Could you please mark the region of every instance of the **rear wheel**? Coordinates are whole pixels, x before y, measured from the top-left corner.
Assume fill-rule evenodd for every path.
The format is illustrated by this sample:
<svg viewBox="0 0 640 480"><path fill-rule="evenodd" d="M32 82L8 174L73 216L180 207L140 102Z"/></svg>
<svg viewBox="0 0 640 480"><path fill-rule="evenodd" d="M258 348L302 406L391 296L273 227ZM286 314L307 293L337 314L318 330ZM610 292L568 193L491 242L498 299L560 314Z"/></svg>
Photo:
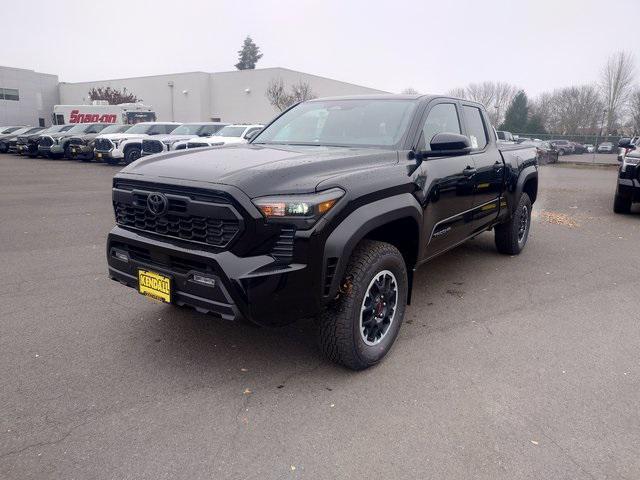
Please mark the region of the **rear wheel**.
<svg viewBox="0 0 640 480"><path fill-rule="evenodd" d="M398 249L388 243L366 240L357 246L346 269L344 292L323 310L320 321L320 346L324 355L331 360L354 370L362 370L378 363L390 350L396 338L403 320L407 300L408 280L404 259Z"/></svg>
<svg viewBox="0 0 640 480"><path fill-rule="evenodd" d="M495 226L495 241L496 247L499 252L504 254L515 255L519 254L524 248L526 244L530 230L532 206L531 201L527 193L522 193L520 200L511 218L508 222Z"/></svg>
<svg viewBox="0 0 640 480"><path fill-rule="evenodd" d="M622 214L626 214L630 213L631 209L632 202L630 198L623 197L618 194L616 194L614 198L614 202L613 209L615 213Z"/></svg>

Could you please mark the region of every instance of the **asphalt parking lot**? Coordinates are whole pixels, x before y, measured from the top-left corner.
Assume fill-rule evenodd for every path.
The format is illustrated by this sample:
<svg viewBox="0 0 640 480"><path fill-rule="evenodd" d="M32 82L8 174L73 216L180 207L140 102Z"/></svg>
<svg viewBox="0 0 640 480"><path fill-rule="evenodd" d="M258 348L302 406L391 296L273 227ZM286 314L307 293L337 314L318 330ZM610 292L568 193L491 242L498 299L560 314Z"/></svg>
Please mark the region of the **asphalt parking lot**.
<svg viewBox="0 0 640 480"><path fill-rule="evenodd" d="M394 479L627 479L640 478L640 314L638 308L640 285L640 213L618 217L611 212L616 169L557 165L541 167L540 193L528 246L519 258L496 254L489 232L426 265L417 275L414 297L394 350L381 365L358 374L322 361L316 348L313 322L307 321L281 329L255 328L157 304L106 278L105 237L113 222L109 185L117 167L0 155L0 383L0 479L326 479L349 478Z"/></svg>

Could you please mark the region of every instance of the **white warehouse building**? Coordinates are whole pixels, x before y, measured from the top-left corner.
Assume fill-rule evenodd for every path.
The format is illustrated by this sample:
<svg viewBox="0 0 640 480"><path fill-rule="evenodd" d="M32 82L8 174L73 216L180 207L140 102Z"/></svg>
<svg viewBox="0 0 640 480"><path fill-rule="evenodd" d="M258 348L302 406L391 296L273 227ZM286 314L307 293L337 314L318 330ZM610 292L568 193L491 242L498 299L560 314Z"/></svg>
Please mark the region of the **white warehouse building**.
<svg viewBox="0 0 640 480"><path fill-rule="evenodd" d="M71 83L63 82L59 84L60 104L90 104L89 92L92 88L107 87L120 90L125 88L155 110L158 120L183 122L216 121L231 123L266 123L280 112L271 105L265 94L269 84L273 80L281 79L288 90L294 84L301 82L307 83L316 97L363 94L389 93L383 91L283 68L269 68L215 73L193 72L98 81Z"/></svg>

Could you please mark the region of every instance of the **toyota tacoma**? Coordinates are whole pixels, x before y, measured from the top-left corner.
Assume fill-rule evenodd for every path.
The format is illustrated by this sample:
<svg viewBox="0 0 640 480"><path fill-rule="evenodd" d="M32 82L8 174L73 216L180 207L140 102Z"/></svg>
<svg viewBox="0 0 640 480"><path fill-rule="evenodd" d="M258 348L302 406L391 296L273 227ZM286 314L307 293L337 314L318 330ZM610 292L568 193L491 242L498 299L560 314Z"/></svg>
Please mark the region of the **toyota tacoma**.
<svg viewBox="0 0 640 480"><path fill-rule="evenodd" d="M295 105L273 120L249 144L176 151L139 159L114 176L112 197L116 225L107 236L107 253L109 277L153 299L231 319L244 318L261 325L282 325L303 317L318 318L320 347L326 357L351 369L363 369L378 363L390 350L398 334L412 290L415 270L432 258L492 228L499 253L518 255L526 245L531 225L531 213L538 191L538 161L535 147L499 144L482 104L444 96L386 95L316 99Z"/></svg>

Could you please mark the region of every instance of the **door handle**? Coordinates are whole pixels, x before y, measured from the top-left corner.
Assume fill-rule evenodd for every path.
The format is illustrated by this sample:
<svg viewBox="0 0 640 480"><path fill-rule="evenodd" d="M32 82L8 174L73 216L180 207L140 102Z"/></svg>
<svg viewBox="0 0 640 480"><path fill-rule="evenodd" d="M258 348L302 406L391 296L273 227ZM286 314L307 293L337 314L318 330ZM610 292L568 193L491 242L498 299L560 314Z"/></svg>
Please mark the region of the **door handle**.
<svg viewBox="0 0 640 480"><path fill-rule="evenodd" d="M463 171L463 175L467 176L469 177L474 175L477 171L477 169L473 167L469 166L467 166Z"/></svg>

